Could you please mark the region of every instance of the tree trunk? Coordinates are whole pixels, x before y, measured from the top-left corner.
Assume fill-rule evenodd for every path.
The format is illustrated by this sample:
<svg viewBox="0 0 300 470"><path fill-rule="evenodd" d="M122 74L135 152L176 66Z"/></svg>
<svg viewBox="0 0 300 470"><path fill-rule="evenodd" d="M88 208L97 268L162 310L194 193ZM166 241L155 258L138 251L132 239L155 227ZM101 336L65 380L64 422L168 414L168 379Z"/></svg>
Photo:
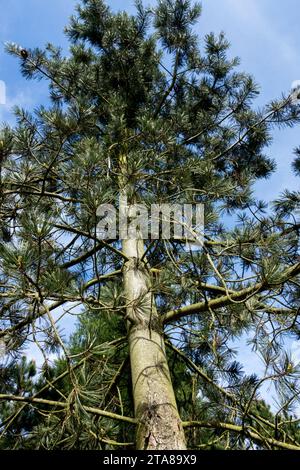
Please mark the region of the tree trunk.
<svg viewBox="0 0 300 470"><path fill-rule="evenodd" d="M128 333L130 350L131 368L135 415L138 421L136 440L137 450L186 450L185 436L179 415L167 361L161 320L157 313L153 295L151 291L151 277L146 264L142 259L144 252L144 245L143 240L123 240L123 251L129 260L125 263L123 275L128 327Z"/></svg>

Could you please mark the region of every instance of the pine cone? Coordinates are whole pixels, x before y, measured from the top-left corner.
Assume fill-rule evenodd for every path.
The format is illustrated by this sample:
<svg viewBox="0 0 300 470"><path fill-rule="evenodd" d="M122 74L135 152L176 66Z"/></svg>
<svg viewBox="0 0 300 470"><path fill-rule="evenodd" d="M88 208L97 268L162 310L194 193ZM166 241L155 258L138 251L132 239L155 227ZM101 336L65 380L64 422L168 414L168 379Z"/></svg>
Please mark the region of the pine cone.
<svg viewBox="0 0 300 470"><path fill-rule="evenodd" d="M28 52L24 49L23 48L20 52L20 53L22 57L22 58L26 60L28 57Z"/></svg>

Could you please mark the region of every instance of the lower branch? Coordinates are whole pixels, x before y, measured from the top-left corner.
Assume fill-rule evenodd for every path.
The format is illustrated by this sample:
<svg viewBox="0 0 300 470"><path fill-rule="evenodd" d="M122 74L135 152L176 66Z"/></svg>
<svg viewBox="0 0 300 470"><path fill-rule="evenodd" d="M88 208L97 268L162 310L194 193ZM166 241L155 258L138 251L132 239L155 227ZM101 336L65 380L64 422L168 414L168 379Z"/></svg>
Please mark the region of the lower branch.
<svg viewBox="0 0 300 470"><path fill-rule="evenodd" d="M50 400L38 398L30 397L14 396L12 395L0 394L0 401L10 401L23 402L31 404L37 404L57 407L63 409L67 409L69 405L67 403ZM120 415L95 408L86 406L83 406L83 409L87 412L96 415L109 418L114 420L126 422L132 424L137 424L137 421L133 418Z"/></svg>
<svg viewBox="0 0 300 470"><path fill-rule="evenodd" d="M229 423L215 422L190 421L188 422L182 422L184 428L195 427L203 428L208 429L222 429L225 431L230 431L242 434L256 442L260 444L266 445L267 444L271 446L286 450L295 450L300 451L300 446L298 446L287 443L271 438L267 437L263 437L259 435L251 430L249 428Z"/></svg>

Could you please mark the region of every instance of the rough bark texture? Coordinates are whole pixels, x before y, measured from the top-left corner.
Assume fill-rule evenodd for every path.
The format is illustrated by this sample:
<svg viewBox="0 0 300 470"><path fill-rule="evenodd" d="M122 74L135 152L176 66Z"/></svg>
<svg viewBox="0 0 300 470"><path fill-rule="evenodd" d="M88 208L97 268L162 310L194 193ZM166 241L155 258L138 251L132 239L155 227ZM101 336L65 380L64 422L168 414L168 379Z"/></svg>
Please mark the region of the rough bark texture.
<svg viewBox="0 0 300 470"><path fill-rule="evenodd" d="M178 411L169 371L166 355L161 322L156 310L153 296L151 292L151 279L145 263L141 260L144 252L143 240L123 240L123 251L130 260L125 263L123 274L124 278L124 288L127 306L127 315L131 365L132 381L135 411L135 416L138 420L136 441L138 450L164 450L168 449L175 450L182 450L186 449L185 437Z"/></svg>

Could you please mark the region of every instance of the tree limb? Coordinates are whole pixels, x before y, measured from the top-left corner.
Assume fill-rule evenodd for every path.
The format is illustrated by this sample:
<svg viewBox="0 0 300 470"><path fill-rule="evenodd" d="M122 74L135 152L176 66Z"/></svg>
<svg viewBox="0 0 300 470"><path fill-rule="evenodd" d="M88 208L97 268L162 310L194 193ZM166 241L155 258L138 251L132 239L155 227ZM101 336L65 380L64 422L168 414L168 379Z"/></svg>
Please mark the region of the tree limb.
<svg viewBox="0 0 300 470"><path fill-rule="evenodd" d="M12 395L0 394L0 401L10 401L25 402L31 404L38 404L58 407L64 409L68 408L68 404L66 403L50 400L38 398L30 397L16 396ZM132 424L137 424L137 421L133 418L116 414L98 409L93 407L83 406L83 408L86 412L105 417L115 420L126 422Z"/></svg>
<svg viewBox="0 0 300 470"><path fill-rule="evenodd" d="M167 312L162 317L164 324L178 320L189 315L200 314L198 313L206 312L211 309L212 310L221 308L231 304L234 301L243 301L254 294L257 294L267 290L273 287L277 287L290 279L300 273L300 263L297 263L286 270L284 277L279 283L268 283L266 280L241 290L229 295L225 295L218 298L186 306L179 309Z"/></svg>
<svg viewBox="0 0 300 470"><path fill-rule="evenodd" d="M280 448L286 450L295 450L300 451L300 446L298 446L280 441L272 438L267 437L263 437L256 433L252 431L247 427L240 426L229 423L214 422L190 421L182 423L184 428L193 427L197 427L209 429L223 429L227 431L237 432L238 433L243 434L248 437L261 444L265 444L266 443L273 447Z"/></svg>

